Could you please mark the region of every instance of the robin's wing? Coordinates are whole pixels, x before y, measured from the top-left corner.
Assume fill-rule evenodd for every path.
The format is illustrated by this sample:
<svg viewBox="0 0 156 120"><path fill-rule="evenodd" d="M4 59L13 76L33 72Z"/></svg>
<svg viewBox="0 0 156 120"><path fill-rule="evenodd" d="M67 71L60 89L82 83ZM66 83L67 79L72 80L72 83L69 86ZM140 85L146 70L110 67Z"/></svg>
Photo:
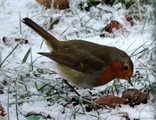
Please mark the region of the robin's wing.
<svg viewBox="0 0 156 120"><path fill-rule="evenodd" d="M49 58L57 62L65 65L71 68L79 71L82 72L89 74L92 74L98 71L104 70L108 65L109 64L104 61L98 58L86 51L82 51L84 52L74 49L64 49L66 48L62 49L48 53L38 53Z"/></svg>

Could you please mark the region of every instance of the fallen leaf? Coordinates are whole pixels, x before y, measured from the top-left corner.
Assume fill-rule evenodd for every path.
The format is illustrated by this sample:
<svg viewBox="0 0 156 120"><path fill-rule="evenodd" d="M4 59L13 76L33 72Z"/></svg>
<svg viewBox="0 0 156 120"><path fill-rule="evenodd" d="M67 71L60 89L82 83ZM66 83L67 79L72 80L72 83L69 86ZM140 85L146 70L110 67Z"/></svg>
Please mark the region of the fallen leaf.
<svg viewBox="0 0 156 120"><path fill-rule="evenodd" d="M51 5L53 5L55 9L60 9L60 10L64 9L69 8L69 1L67 0L35 0L42 5L44 5L47 9L51 8Z"/></svg>
<svg viewBox="0 0 156 120"><path fill-rule="evenodd" d="M49 114L47 115L42 114L44 113L39 113L32 111L30 112L25 115L28 119L26 120L38 120L38 118L39 118L42 117L40 118L46 118L53 119ZM35 118L37 119L33 119L34 118ZM43 120L44 120L45 119L43 119Z"/></svg>
<svg viewBox="0 0 156 120"><path fill-rule="evenodd" d="M126 100L127 101L124 103L129 104L132 106L142 103L147 103L147 102L150 98L149 93L145 92L142 92L136 89L129 89L125 90L122 94L122 98Z"/></svg>
<svg viewBox="0 0 156 120"><path fill-rule="evenodd" d="M67 0L54 0L54 8L56 9L60 9L60 10L64 9L69 8L69 1Z"/></svg>
<svg viewBox="0 0 156 120"><path fill-rule="evenodd" d="M133 24L133 20L132 16L128 15L125 15L126 20L131 24L132 27Z"/></svg>
<svg viewBox="0 0 156 120"><path fill-rule="evenodd" d="M2 39L4 44L9 47L10 46L12 46L15 42L18 43L20 42L20 44L28 44L28 40L20 38L7 37L3 37Z"/></svg>
<svg viewBox="0 0 156 120"><path fill-rule="evenodd" d="M50 18L50 23L51 23L49 28L50 30L53 29L53 26L59 23L60 19L58 18L55 19L55 20L52 18Z"/></svg>
<svg viewBox="0 0 156 120"><path fill-rule="evenodd" d="M30 116L29 117L28 115L27 120L46 120L46 118L44 116L40 115L32 115Z"/></svg>
<svg viewBox="0 0 156 120"><path fill-rule="evenodd" d="M111 24L106 25L104 29L106 31L110 33L113 33L113 30L116 29L116 30L123 29L123 25L121 24L117 21L115 20L113 20L109 23Z"/></svg>
<svg viewBox="0 0 156 120"><path fill-rule="evenodd" d="M5 117L6 114L4 109L0 103L0 116Z"/></svg>
<svg viewBox="0 0 156 120"><path fill-rule="evenodd" d="M118 97L111 95L106 95L108 96L104 96L96 100L95 99L95 103L103 106L107 106L111 108L116 108L114 107L119 106L125 102L125 100L119 97Z"/></svg>
<svg viewBox="0 0 156 120"><path fill-rule="evenodd" d="M39 4L43 5L47 8L49 8L47 9L51 8L52 0L36 0Z"/></svg>

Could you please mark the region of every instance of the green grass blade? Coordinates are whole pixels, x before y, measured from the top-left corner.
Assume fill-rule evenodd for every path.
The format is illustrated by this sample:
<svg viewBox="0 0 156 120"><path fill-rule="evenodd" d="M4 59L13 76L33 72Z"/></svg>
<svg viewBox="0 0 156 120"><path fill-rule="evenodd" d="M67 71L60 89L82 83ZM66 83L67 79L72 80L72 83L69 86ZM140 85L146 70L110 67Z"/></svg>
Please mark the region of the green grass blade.
<svg viewBox="0 0 156 120"><path fill-rule="evenodd" d="M22 61L22 64L26 62L31 52L31 48L29 48Z"/></svg>

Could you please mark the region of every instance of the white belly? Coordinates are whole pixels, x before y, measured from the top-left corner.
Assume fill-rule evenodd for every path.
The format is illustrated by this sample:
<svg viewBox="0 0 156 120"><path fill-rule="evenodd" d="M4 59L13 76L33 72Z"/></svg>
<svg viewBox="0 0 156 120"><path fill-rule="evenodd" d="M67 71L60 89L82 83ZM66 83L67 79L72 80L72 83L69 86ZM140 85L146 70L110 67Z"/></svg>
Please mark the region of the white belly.
<svg viewBox="0 0 156 120"><path fill-rule="evenodd" d="M89 79L93 77L92 76L88 74L85 74L76 70L70 68L59 63L56 63L55 61L55 67L56 65L57 72L62 78L67 80L68 81L72 84L78 87L88 88L92 88L93 87L92 83L93 84L92 80Z"/></svg>

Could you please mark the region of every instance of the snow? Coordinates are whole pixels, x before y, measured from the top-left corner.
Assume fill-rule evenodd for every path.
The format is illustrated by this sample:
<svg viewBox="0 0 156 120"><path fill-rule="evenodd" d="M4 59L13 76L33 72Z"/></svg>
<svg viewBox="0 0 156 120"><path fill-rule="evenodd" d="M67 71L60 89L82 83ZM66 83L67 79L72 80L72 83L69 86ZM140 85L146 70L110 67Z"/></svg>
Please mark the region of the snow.
<svg viewBox="0 0 156 120"><path fill-rule="evenodd" d="M84 39L84 40L106 45L114 46L126 51L130 56L135 50L137 54L145 48L148 48L149 50L131 57L135 65L134 72L138 70L149 80L142 82L147 85L155 80L148 68L153 66L148 65L148 60L150 60L151 50L154 46L152 44L152 22L145 22L134 21L134 26L132 26L125 20L124 15L127 11L123 8L121 4L114 5L112 8L102 5L98 5L97 8L93 7L88 11L82 11L77 7L78 0L70 1L71 13L67 10L54 10L53 8L49 10L45 10L43 6L41 6L34 0L28 0L24 1L18 0L1 0L0 3L0 35L1 39L4 37L8 37L11 41L10 45L6 45L0 40L0 48L1 52L0 61L3 61L17 44L17 42L12 42L13 38L23 38L28 40L28 44L20 44L7 59L0 70L0 82L6 81L7 86L4 86L4 94L0 94L0 103L5 108L7 116L3 119L8 119L8 115L11 120L16 120L17 118L16 112L18 111L18 116L20 120L26 120L25 114L32 111L39 113L49 114L52 118L60 120L65 119L74 119L74 115L76 120L85 119L97 120L99 118L100 120L104 119L109 120L115 119L116 120L124 120L123 115L119 112L128 112L130 119L139 118L142 120L155 120L154 116L156 108L152 102L148 102L147 104L142 104L138 105L133 108L127 105L108 110L106 109L100 109L98 111L85 112L81 105L75 106L69 105L65 108L62 106L65 102L63 98L57 100L57 95L49 94L53 96L45 96L45 92L39 91L36 89L35 82L39 89L45 83L56 84L55 89L50 90L57 93L58 89L61 89L66 92L58 97L66 97L68 93L69 97L75 94L70 92L69 88L59 86L64 85L57 74L48 74L55 70L52 61L45 57L41 57L36 52L43 51L48 51L48 50L44 42L41 48L40 47L43 39L20 21L23 18L28 17L32 19L42 26L49 17L60 18L59 23L50 31L54 36L60 40ZM126 31L119 31L110 37L108 36L100 38L98 30L108 24L112 20L118 20L124 27ZM87 90L93 93L97 93L114 84L113 81L106 85L92 89L78 89L78 92L82 94L88 94ZM33 65L33 71L31 68L31 58L29 57L26 63L22 64L22 61L29 48L31 48L32 54L32 61L36 60ZM134 82L134 88L140 89L144 87L143 85L136 82ZM43 73L39 74L36 70L43 69ZM16 101L20 103L17 110L15 105ZM53 98L54 102L47 101L48 98ZM120 83L125 83L128 88L133 88L123 81ZM28 95L28 97L22 99L21 95ZM152 11L152 7L148 6L150 12ZM45 28L46 29L48 29L48 24ZM98 8L102 9L100 12ZM141 54L141 58L137 58L140 56Z"/></svg>

